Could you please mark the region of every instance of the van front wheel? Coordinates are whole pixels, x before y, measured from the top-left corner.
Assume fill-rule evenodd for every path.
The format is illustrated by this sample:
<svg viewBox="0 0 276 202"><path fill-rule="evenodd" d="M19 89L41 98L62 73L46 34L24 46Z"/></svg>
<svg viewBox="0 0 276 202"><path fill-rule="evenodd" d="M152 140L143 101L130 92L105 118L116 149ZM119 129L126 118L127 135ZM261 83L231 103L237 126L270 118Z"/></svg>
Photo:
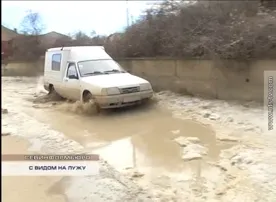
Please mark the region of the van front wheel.
<svg viewBox="0 0 276 202"><path fill-rule="evenodd" d="M91 109L97 113L101 112L100 111L100 109L99 105L98 105L90 92L85 92L83 96L83 103L88 104L88 102L90 106L88 106L92 108Z"/></svg>

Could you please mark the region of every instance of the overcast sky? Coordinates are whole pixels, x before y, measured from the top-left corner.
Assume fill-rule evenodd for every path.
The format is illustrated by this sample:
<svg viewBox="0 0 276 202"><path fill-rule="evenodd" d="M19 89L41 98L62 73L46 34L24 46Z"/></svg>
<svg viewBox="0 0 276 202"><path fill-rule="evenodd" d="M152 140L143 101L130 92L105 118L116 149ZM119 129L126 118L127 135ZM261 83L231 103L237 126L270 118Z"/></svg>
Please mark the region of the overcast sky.
<svg viewBox="0 0 276 202"><path fill-rule="evenodd" d="M44 24L45 24L45 32L56 31L64 34L73 33L80 30L89 34L94 30L98 34L103 34L107 35L124 29L127 24L126 9L128 4L130 14L133 15L133 19L137 19L143 10L148 7L149 1L131 1L127 2L122 0L120 1L2 1L2 25L7 26L10 28L19 28L22 20L28 10L40 13Z"/></svg>

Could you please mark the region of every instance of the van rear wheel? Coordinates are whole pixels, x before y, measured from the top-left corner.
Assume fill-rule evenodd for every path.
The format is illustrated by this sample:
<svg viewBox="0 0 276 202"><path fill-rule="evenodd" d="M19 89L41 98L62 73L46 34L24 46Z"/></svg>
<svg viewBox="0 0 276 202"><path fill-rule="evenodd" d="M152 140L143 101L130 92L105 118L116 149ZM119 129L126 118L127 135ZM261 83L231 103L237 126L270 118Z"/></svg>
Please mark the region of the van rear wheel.
<svg viewBox="0 0 276 202"><path fill-rule="evenodd" d="M50 99L58 101L58 100L62 100L64 98L62 96L57 93L53 85L50 85L49 87L48 96Z"/></svg>
<svg viewBox="0 0 276 202"><path fill-rule="evenodd" d="M52 84L48 86L50 87L48 88L49 90L48 89L48 94L51 94L55 92L54 86Z"/></svg>
<svg viewBox="0 0 276 202"><path fill-rule="evenodd" d="M86 92L88 93L84 93L83 99L83 103L91 105L88 107L92 107L90 108L97 113L101 112L100 111L100 108L96 101L95 100L93 96L90 92Z"/></svg>

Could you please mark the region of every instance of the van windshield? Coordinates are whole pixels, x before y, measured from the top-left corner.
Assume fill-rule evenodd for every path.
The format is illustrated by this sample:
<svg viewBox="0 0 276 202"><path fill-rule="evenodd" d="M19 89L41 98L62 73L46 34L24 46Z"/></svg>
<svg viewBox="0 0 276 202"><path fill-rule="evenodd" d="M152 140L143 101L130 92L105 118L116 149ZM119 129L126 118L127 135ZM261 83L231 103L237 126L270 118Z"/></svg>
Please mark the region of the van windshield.
<svg viewBox="0 0 276 202"><path fill-rule="evenodd" d="M82 77L94 75L108 74L121 73L125 73L126 71L116 62L113 60L110 59L106 60L98 60L84 61L78 62L78 66L80 74Z"/></svg>

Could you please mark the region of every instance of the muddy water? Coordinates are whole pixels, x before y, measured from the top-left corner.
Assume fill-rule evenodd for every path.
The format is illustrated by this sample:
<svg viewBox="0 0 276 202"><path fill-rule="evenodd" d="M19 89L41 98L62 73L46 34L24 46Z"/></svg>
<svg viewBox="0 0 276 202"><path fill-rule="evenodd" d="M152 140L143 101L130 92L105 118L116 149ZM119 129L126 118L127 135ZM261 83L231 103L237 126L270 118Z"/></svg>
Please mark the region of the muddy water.
<svg viewBox="0 0 276 202"><path fill-rule="evenodd" d="M54 194L49 195L46 190L50 189L59 181L61 177L36 177L22 176L18 177L10 176L4 176L2 179L2 186L3 184L2 193L3 193L2 198L3 201L12 202L21 201L38 202L36 201L53 202L65 202L64 198L60 195ZM30 146L26 140L9 136L5 136L7 137L2 137L2 154L13 154L24 153L24 154L28 153L28 147Z"/></svg>
<svg viewBox="0 0 276 202"><path fill-rule="evenodd" d="M11 111L9 115L15 116L14 112L24 112L41 121L42 125L35 122L30 122L22 116L23 127L18 131L23 131L26 138L34 135L38 141L48 144L58 152L64 151L59 140L53 143L38 138L34 133L48 133L42 126L44 122L51 125L51 128L64 133L69 138L75 140L84 146L87 152L99 153L105 159L118 169L126 172L128 178L132 176L132 171L137 169L124 169L130 167L135 167L145 175L140 178L135 177L135 181L153 192L156 201L261 201L265 198L272 202L275 197L275 173L273 168L275 160L274 143L275 138L263 134L258 137L261 122L262 108L245 107L220 101L212 101L175 95L168 92L158 93L158 103L151 105L124 110L108 111L98 115L89 115L86 108L79 103L69 103L62 101L44 102L41 96L45 94L41 85L37 85L38 79L10 78L5 78L2 93L4 107ZM173 139L179 136L199 137L202 145L208 148L208 154L200 161L185 162L181 159L182 149ZM91 185L80 180L71 184L83 184L82 188L63 191L55 187L53 193L72 193L80 196L91 191ZM235 140L233 145L220 143ZM13 125L7 119L5 126ZM217 135L210 126L211 124L217 132ZM36 151L43 147L38 145ZM55 140L55 134L50 138ZM216 141L216 135L221 141ZM210 125L205 125L199 122L203 122ZM72 144L67 141L68 147ZM269 143L265 145L263 140ZM249 130L253 132L243 132ZM54 131L50 130L49 134Z"/></svg>
<svg viewBox="0 0 276 202"><path fill-rule="evenodd" d="M34 116L41 121L50 124L52 128L63 133L68 137L80 143L90 152L98 153L113 166L120 170L135 166L141 170L152 172L156 169L161 169L170 172L177 172L187 168L196 169L198 164L193 162L185 163L182 159L182 149L174 140L178 136L194 137L198 137L202 145L208 148L208 152L204 160L213 161L218 159L221 150L231 147L231 144L222 144L216 141L216 135L211 127L189 119L184 120L173 118L171 112L156 104L128 108L116 110L107 110L97 115L92 115L79 111L80 103L57 102L51 103L37 103L30 108L32 99L31 95L24 98L28 103L24 109L25 112Z"/></svg>
<svg viewBox="0 0 276 202"><path fill-rule="evenodd" d="M221 150L231 147L232 145L222 144L216 141L216 135L210 126L189 119L185 120L173 118L171 112L160 105L156 104L127 108L120 110L107 110L98 115L92 115L87 113L87 107L80 111L83 106L78 103L69 103L64 101L44 102L40 98L45 96L42 85L41 79L34 79L26 81L19 78L17 82L6 80L5 95L13 98L10 105L20 107L25 112L38 120L48 124L54 129L63 133L69 138L78 142L84 146L88 152L98 153L113 166L120 170L123 170L130 167L136 167L146 172L154 172L159 169L170 172L174 172L183 171L184 168L193 169L198 166L197 162L184 162L181 157L182 155L182 149L174 140L178 136L197 137L201 140L201 145L208 148L208 152L203 161L214 161L218 159Z"/></svg>

